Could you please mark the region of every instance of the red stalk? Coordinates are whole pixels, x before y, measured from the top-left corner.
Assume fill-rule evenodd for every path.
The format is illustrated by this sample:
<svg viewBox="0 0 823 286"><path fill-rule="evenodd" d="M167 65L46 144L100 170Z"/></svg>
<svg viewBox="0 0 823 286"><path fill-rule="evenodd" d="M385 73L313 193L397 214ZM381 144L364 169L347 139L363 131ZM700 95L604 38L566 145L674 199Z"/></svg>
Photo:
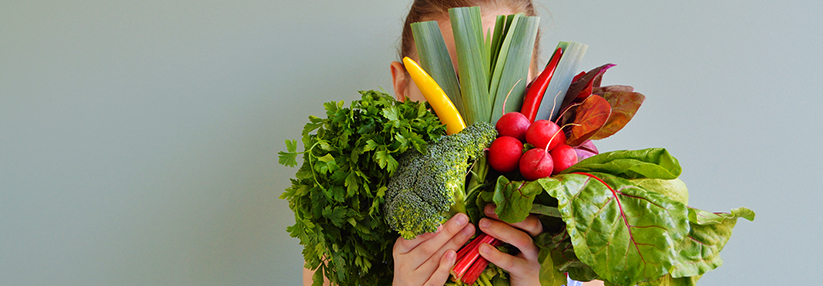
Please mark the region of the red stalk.
<svg viewBox="0 0 823 286"><path fill-rule="evenodd" d="M463 276L462 280L465 284L469 285L473 284L487 267L490 261L481 256L475 261ZM496 247L503 243L499 240L496 239L489 244ZM477 247L479 251L479 244Z"/></svg>
<svg viewBox="0 0 823 286"><path fill-rule="evenodd" d="M477 244L473 245L463 257L457 261L457 262L450 272L452 276L456 279L462 279L462 278L473 263L478 260L480 256L479 251L479 246L484 243L494 243L497 239L489 235L486 235L481 238L479 237L474 240L478 240Z"/></svg>
<svg viewBox="0 0 823 286"><path fill-rule="evenodd" d="M467 270L462 279L462 282L468 285L473 284L479 277L488 265L490 263L485 258L481 257Z"/></svg>
<svg viewBox="0 0 823 286"><path fill-rule="evenodd" d="M563 53L562 48L557 48L557 49L546 67L530 86L524 98L523 105L520 112L525 115L531 122L534 122L536 118L537 112L541 103L545 92L553 76L554 72Z"/></svg>
<svg viewBox="0 0 823 286"><path fill-rule="evenodd" d="M476 238L471 241L466 245L459 250L456 255L456 261L460 261L470 250L476 247L479 242L483 237L488 236L484 233L480 233Z"/></svg>

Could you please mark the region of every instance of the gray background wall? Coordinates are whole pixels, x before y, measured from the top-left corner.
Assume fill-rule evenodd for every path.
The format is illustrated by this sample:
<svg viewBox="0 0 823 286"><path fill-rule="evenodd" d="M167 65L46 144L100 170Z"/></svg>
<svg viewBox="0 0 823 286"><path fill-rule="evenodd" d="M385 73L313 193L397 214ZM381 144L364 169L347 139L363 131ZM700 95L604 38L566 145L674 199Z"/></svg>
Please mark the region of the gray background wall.
<svg viewBox="0 0 823 286"><path fill-rule="evenodd" d="M394 60L399 31L409 1L248 1L0 1L0 236L0 285L300 285L301 247L284 230L294 219L285 201L277 199L296 169L278 166L276 153L285 149L284 139L297 139L309 114L321 115L323 101L357 99L356 90L390 87L389 62ZM823 278L818 268L821 251L820 183L821 97L823 4L819 1L622 1L541 1L544 48L552 47L562 39L591 45L582 65L587 69L610 61L618 65L605 76L604 84L631 84L649 97L634 120L619 134L598 144L602 151L666 146L682 163L693 206L718 212L744 205L758 211L756 222L741 221L723 254L726 264L704 276L702 285L815 285Z"/></svg>

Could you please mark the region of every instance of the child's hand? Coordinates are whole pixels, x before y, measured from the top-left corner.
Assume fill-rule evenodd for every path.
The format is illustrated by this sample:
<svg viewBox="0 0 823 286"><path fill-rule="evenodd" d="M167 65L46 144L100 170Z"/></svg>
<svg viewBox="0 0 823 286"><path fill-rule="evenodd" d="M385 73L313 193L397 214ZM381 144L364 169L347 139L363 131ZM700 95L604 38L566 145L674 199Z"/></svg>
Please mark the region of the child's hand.
<svg viewBox="0 0 823 286"><path fill-rule="evenodd" d="M468 218L465 214L459 213L450 219L439 228L437 232L422 234L411 240L406 240L401 237L397 239L393 249L394 267L393 285L442 285L446 283L456 259L456 252L474 233L474 226L468 223Z"/></svg>
<svg viewBox="0 0 823 286"><path fill-rule="evenodd" d="M510 282L512 286L535 285L540 285L539 279L540 265L538 258L539 250L533 242L532 237L536 236L542 232L542 223L533 215L528 216L525 220L513 224L509 224L499 221L497 216L494 212L495 206L489 203L484 210L487 217L480 220L479 225L480 230L504 242L512 245L519 249L521 252L514 256L501 252L494 247L488 244L481 245L479 249L480 254L490 262L507 271L510 276Z"/></svg>

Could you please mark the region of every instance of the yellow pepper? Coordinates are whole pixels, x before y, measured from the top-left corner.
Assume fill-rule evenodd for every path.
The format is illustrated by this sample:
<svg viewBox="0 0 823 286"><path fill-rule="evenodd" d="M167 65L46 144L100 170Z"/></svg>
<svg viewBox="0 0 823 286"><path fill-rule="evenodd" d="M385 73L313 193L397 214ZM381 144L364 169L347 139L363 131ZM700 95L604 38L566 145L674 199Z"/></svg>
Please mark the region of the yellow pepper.
<svg viewBox="0 0 823 286"><path fill-rule="evenodd" d="M454 105L442 89L431 76L427 73L413 60L408 57L404 57L403 61L406 69L409 73L412 79L423 95L435 111L442 123L446 125L446 129L447 134L454 134L459 132L466 127L463 119Z"/></svg>

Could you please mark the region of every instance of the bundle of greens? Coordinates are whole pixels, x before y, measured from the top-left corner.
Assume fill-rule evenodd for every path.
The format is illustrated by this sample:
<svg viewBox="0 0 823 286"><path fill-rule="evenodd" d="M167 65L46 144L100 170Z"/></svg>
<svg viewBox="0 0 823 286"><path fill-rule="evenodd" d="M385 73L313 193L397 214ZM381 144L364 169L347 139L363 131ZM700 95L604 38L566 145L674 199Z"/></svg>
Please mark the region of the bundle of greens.
<svg viewBox="0 0 823 286"><path fill-rule="evenodd" d="M382 208L389 178L399 168L397 157L407 151L426 152L427 145L445 134L445 127L434 114L429 111L427 104L410 101L399 102L387 94L376 91L363 91L361 99L354 101L347 109L342 101L324 103L327 118L310 117L302 132L304 151L298 153L296 140L286 141L288 151L279 153L279 163L288 166L296 166L297 155L302 154L303 162L291 184L279 198L287 200L295 215L295 224L287 229L290 235L299 239L304 248L303 253L306 268L315 270L314 285L322 285L324 277L336 285L387 285L391 283L393 269L391 249L398 235L389 228L384 217Z"/></svg>
<svg viewBox="0 0 823 286"><path fill-rule="evenodd" d="M326 103L327 118L312 117L302 132L304 151L298 153L296 141L286 141L288 152L280 152L280 164L296 166L297 155L303 154L303 163L291 185L281 197L288 200L297 222L287 230L304 246L305 267L315 270L314 285L322 285L325 276L333 285L389 285L393 274L392 247L397 237L411 238L433 230L457 212L467 213L474 224L478 222L486 205L493 202L498 219L512 224L534 215L542 222L544 231L533 239L539 249L541 285L565 285L567 277L580 281L603 280L606 285L694 285L703 274L723 264L719 255L739 218L754 220L754 211L740 207L728 213L712 213L688 206L688 190L679 177L682 171L677 159L661 148L600 153L591 141L611 137L630 121L646 97L628 86L600 86L604 72L615 65L607 64L579 74L577 69L587 45L561 41L543 72L527 85L538 19L521 15L499 16L495 28L484 36L478 7L463 7L449 10L456 45L458 67L453 66L436 21L411 24L421 65L408 58L403 62L429 103L400 102L381 92L361 92L362 98L344 109L342 101ZM485 242L505 251L518 251L482 232L460 250L449 285L508 285L507 273L478 255L477 247Z"/></svg>
<svg viewBox="0 0 823 286"><path fill-rule="evenodd" d="M738 218L754 220L754 212L745 208L734 209L729 213L711 213L687 206L688 194L685 185L678 178L681 170L677 160L661 147L641 150L607 152L583 160L557 175L532 181L511 181L505 176L499 176L494 189L480 194L476 202L479 207L495 202L495 210L501 220L511 223L519 222L531 214L537 215L544 224L545 231L534 239L540 250L542 285L562 285L566 283L566 274L577 281L603 280L608 285L692 285L706 272L723 264L719 254L728 240Z"/></svg>

